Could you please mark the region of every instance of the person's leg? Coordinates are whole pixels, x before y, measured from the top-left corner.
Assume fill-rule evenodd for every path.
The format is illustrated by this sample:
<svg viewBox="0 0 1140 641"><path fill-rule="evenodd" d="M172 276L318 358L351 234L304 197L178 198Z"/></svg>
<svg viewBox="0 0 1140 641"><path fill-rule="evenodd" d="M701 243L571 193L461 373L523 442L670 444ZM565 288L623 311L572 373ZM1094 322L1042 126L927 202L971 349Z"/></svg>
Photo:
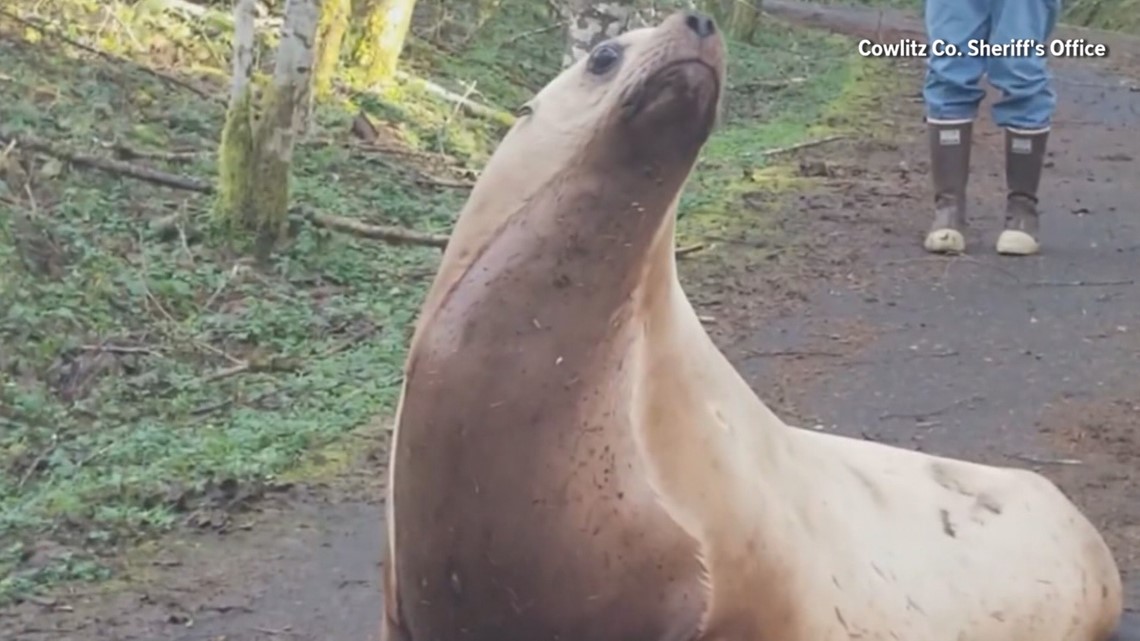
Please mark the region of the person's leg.
<svg viewBox="0 0 1140 641"><path fill-rule="evenodd" d="M1005 168L1007 187L1005 227L997 243L997 252L1009 255L1029 255L1039 252L1038 233L1039 228L1038 191L1047 143L1056 101L1046 57L1030 52L1027 56L990 59L988 69L990 82L1002 92L1002 99L995 103L992 110L995 124L1005 129ZM998 0L995 6L992 36L994 43L1027 38L1047 46L1061 8L1059 0Z"/></svg>
<svg viewBox="0 0 1140 641"><path fill-rule="evenodd" d="M985 60L968 56L968 40L987 38L989 26L989 0L927 0L925 4L925 20L928 42L940 41L956 46L963 56L928 56L923 94L926 106L926 118L934 199L934 220L923 244L928 251L940 253L965 251L964 229L966 224L966 189L968 181L973 124L986 91L979 85L985 70Z"/></svg>

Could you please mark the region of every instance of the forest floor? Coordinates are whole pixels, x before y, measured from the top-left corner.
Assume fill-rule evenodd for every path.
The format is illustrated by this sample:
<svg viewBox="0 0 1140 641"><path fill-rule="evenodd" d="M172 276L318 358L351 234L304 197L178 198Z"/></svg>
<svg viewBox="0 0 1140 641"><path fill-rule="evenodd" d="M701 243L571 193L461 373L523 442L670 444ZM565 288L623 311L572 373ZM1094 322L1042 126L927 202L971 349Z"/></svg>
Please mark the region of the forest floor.
<svg viewBox="0 0 1140 641"><path fill-rule="evenodd" d="M0 415L2 476L0 577L0 638L25 641L85 639L369 640L378 634L386 430L407 328L439 252L333 234L305 223L273 273L244 268L201 231L205 196L100 173L38 153L16 167L31 175L0 200L31 221L8 237L48 228L33 255L2 254L25 268L5 294L23 292L0 320L9 407ZM925 256L920 242L929 220L929 176L920 100L921 62L862 60L848 37L770 23L752 46L734 46L727 122L708 147L686 196L678 244L704 244L681 262L682 282L717 343L765 402L791 423L989 463L1032 467L1057 481L1104 531L1131 586L1140 575L1140 522L1137 413L1140 408L1140 295L1140 189L1133 177L1140 136L1140 79L1125 75L1140 54L1140 43L1115 35L1108 60L1054 61L1061 100L1043 190L1043 254L1008 260L993 254L1003 196L1000 132L984 118L978 129L971 187L971 247L964 257ZM208 180L214 170L210 155L141 160L137 150L211 149L221 108L163 80L28 35L0 21L0 135L35 135L103 153L91 141L120 142L122 155ZM486 156L495 128L420 95L355 99L389 139L363 145L346 133L355 111L322 111L321 130L332 133L299 152L297 200L302 208L444 233L465 192L461 184ZM481 98L506 108L556 71L556 50L524 37L520 21L486 28L460 59L413 47L410 67L439 80L480 80ZM769 0L767 7L779 19L885 40L922 31L910 14ZM293 366L218 376L260 350L297 359ZM763 151L831 136L844 137L782 155ZM183 214L169 238L149 222Z"/></svg>

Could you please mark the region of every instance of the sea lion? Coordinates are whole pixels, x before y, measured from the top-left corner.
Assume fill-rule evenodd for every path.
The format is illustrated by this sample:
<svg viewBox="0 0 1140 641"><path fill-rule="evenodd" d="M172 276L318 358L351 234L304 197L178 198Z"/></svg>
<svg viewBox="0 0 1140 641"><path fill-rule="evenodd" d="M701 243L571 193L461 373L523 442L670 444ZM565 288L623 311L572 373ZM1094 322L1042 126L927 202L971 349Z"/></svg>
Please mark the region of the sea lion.
<svg viewBox="0 0 1140 641"><path fill-rule="evenodd" d="M717 119L725 78L725 45L712 19L685 12L605 42L552 81L528 103L491 158L461 213L411 339L391 450L383 596L385 641L819 641L846 639L917 641L1105 641L1121 614L1122 587L1114 559L1094 526L1049 481L1029 471L985 466L788 426L764 405L709 338L679 283L674 256L674 224L680 193Z"/></svg>

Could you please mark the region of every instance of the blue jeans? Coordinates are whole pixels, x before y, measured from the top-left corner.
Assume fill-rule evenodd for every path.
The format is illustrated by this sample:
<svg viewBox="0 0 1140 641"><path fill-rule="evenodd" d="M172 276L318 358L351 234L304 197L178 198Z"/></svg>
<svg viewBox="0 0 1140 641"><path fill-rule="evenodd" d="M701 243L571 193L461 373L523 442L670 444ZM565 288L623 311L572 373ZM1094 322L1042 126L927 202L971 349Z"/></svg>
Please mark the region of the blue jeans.
<svg viewBox="0 0 1140 641"><path fill-rule="evenodd" d="M1023 130L1039 130L1049 128L1055 110L1056 98L1045 57L1031 50L1024 56L973 57L969 55L968 41L977 39L995 46L1026 38L1047 47L1061 8L1061 0L925 0L925 23L929 42L938 39L956 46L963 54L959 56L928 56L924 93L928 120L939 121L975 120L986 91L979 85L984 74L1003 95L992 107L992 118L999 127Z"/></svg>

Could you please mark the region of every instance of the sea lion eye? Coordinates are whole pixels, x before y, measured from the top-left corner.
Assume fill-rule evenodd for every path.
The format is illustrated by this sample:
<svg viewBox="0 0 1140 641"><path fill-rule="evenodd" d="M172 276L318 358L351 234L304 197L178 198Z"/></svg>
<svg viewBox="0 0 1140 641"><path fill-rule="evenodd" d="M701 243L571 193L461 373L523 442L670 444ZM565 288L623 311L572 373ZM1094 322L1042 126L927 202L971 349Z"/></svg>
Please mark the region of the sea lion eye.
<svg viewBox="0 0 1140 641"><path fill-rule="evenodd" d="M610 43L603 43L593 50L590 55L587 64L587 69L591 74L598 75L603 75L608 71L620 60L622 51L617 45Z"/></svg>

